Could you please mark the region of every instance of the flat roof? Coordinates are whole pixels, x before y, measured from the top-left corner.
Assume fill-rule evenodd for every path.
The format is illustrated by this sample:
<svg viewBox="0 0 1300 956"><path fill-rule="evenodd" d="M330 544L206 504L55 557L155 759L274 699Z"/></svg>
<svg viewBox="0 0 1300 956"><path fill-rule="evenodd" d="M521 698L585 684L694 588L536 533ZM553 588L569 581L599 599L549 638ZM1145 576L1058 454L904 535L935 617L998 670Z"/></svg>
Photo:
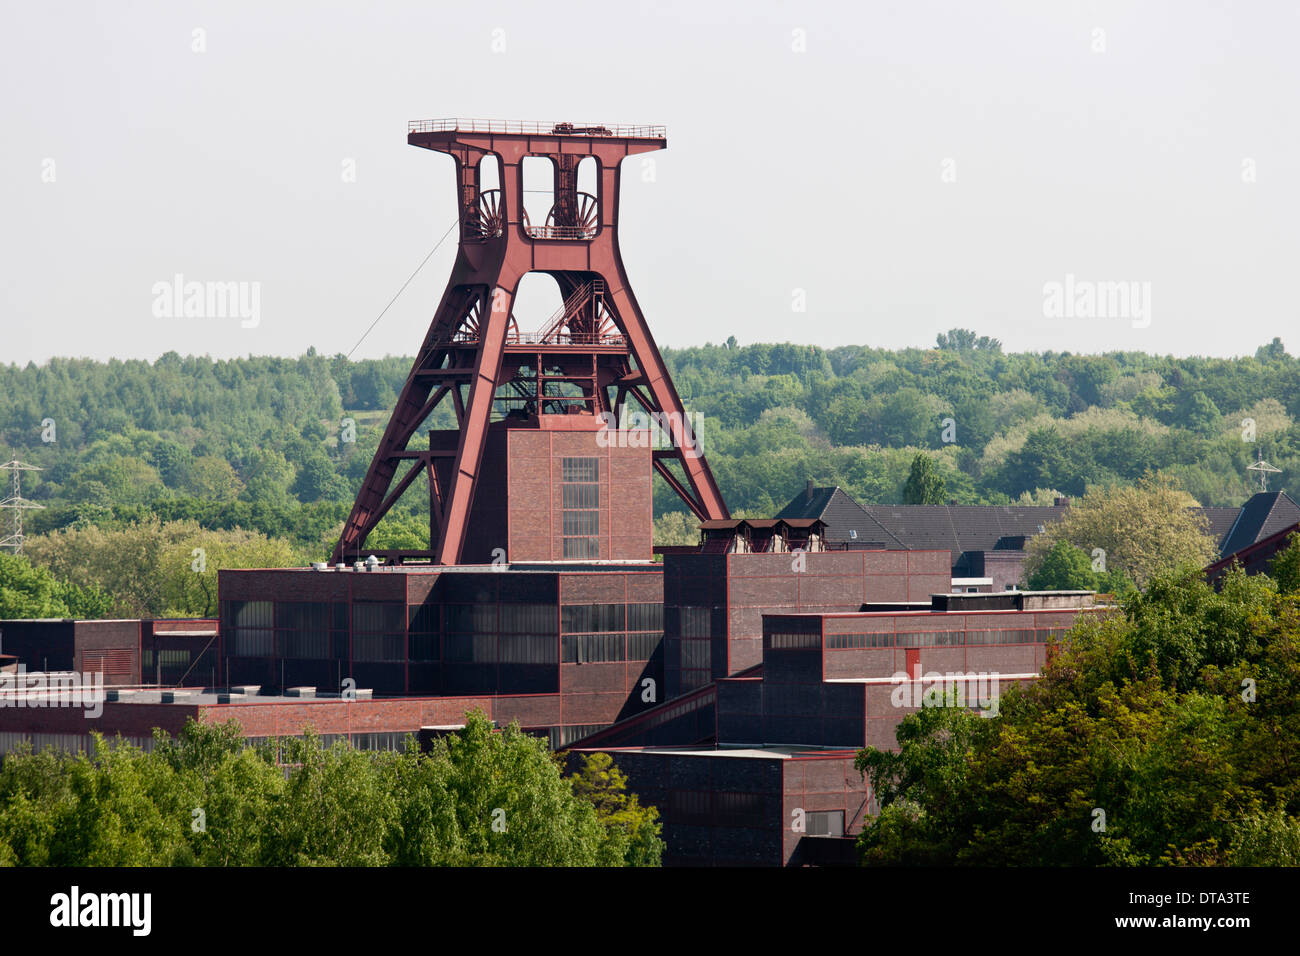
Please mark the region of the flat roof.
<svg viewBox="0 0 1300 956"><path fill-rule="evenodd" d="M826 748L774 745L711 749L692 747L652 746L628 747L575 747L570 749L577 752L604 752L613 753L624 752L696 757L717 757L780 760L827 756L854 756L858 751L851 748Z"/></svg>
<svg viewBox="0 0 1300 956"><path fill-rule="evenodd" d="M969 609L941 609L929 608L913 610L798 612L787 612L763 613L764 617L843 618L925 616L942 616L946 617L979 614L1039 614L1109 610L1111 606L1096 604L1087 606L1016 608ZM958 597L975 597L979 595L959 594Z"/></svg>
<svg viewBox="0 0 1300 956"><path fill-rule="evenodd" d="M222 573L279 572L350 574L494 573L509 572L515 573L600 572L612 572L632 570L662 571L662 563L647 559L642 561L624 560L589 560L570 562L517 562L498 565L487 564L465 565L428 565L424 564L378 565L371 571L356 571L351 564L342 569L329 565L322 569L305 566L274 568L256 568L222 569Z"/></svg>

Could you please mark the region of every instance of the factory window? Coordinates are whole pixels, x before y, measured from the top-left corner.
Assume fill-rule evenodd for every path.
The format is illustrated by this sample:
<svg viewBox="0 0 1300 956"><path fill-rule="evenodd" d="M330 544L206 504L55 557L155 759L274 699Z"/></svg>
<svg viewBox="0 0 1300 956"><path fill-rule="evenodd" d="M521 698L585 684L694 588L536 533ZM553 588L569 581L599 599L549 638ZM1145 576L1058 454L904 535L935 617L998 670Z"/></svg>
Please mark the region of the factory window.
<svg viewBox="0 0 1300 956"><path fill-rule="evenodd" d="M410 638L410 657L412 661L433 661L439 659L439 636L434 633L411 633Z"/></svg>
<svg viewBox="0 0 1300 956"><path fill-rule="evenodd" d="M352 658L357 661L401 661L405 659L405 636L400 634L393 635L375 634L353 634Z"/></svg>
<svg viewBox="0 0 1300 956"><path fill-rule="evenodd" d="M626 626L628 631L660 631L663 627L663 605L659 603L627 604L627 621Z"/></svg>
<svg viewBox="0 0 1300 956"><path fill-rule="evenodd" d="M712 609L705 607L682 606L680 610L679 618L680 624L680 637L711 637Z"/></svg>
<svg viewBox="0 0 1300 956"><path fill-rule="evenodd" d="M844 810L835 811L816 811L806 813L805 819L806 835L811 836L819 836L842 837L844 833Z"/></svg>
<svg viewBox="0 0 1300 956"><path fill-rule="evenodd" d="M599 507L599 484L562 484L563 494L563 505L565 509L594 509Z"/></svg>
<svg viewBox="0 0 1300 956"><path fill-rule="evenodd" d="M564 538L563 543L563 558L568 559L594 559L599 558L599 542L597 538Z"/></svg>
<svg viewBox="0 0 1300 956"><path fill-rule="evenodd" d="M766 822L764 818L762 794L742 793L716 792L712 795L717 825L736 826L761 826Z"/></svg>
<svg viewBox="0 0 1300 956"><path fill-rule="evenodd" d="M438 607L436 603L429 602L424 604L408 606L408 630L412 632L431 633L438 631Z"/></svg>
<svg viewBox="0 0 1300 956"><path fill-rule="evenodd" d="M634 661L647 661L651 659L661 643L663 637L662 632L650 632L646 633L629 634L627 639L628 651L628 659Z"/></svg>
<svg viewBox="0 0 1300 956"><path fill-rule="evenodd" d="M584 634L563 637L563 655L562 660L566 663L596 663L621 661L625 659L625 638L623 634Z"/></svg>
<svg viewBox="0 0 1300 956"><path fill-rule="evenodd" d="M274 609L273 603L269 601L224 601L222 627L228 637L226 642L230 656L271 656L273 641L272 632Z"/></svg>
<svg viewBox="0 0 1300 956"><path fill-rule="evenodd" d="M556 640L555 636L503 635L499 638L498 657L500 663L529 664L556 664Z"/></svg>
<svg viewBox="0 0 1300 956"><path fill-rule="evenodd" d="M502 604L500 608L500 632L504 634L555 634L557 625L555 608L553 604Z"/></svg>
<svg viewBox="0 0 1300 956"><path fill-rule="evenodd" d="M607 724L590 724L586 725L569 725L550 728L549 735L551 750L557 750L570 745L605 728Z"/></svg>
<svg viewBox="0 0 1300 956"><path fill-rule="evenodd" d="M473 605L447 605L444 609L444 630L449 632L476 633L494 632L498 625L498 606L494 604L477 604Z"/></svg>
<svg viewBox="0 0 1300 956"><path fill-rule="evenodd" d="M625 627L625 606L621 604L595 604L591 605L572 605L561 607L561 625L563 633L588 632L604 632L623 631Z"/></svg>
<svg viewBox="0 0 1300 956"><path fill-rule="evenodd" d="M443 639L443 659L448 662L485 663L496 663L498 637L494 634L475 634L473 635L446 635Z"/></svg>
<svg viewBox="0 0 1300 956"><path fill-rule="evenodd" d="M358 750L381 751L404 751L406 738L410 736L410 732L390 732L388 733L363 733L351 735L351 741L354 748Z"/></svg>
<svg viewBox="0 0 1300 956"><path fill-rule="evenodd" d="M702 791L690 791L679 790L671 792L669 804L669 817L675 824L708 824L710 820L710 793Z"/></svg>
<svg viewBox="0 0 1300 956"><path fill-rule="evenodd" d="M818 648L822 642L819 634L789 634L779 633L769 635L769 648L776 650L787 650L798 649L802 650Z"/></svg>
<svg viewBox="0 0 1300 956"><path fill-rule="evenodd" d="M708 670L711 666L711 641L686 640L681 642L681 667L686 668L698 668Z"/></svg>
<svg viewBox="0 0 1300 956"><path fill-rule="evenodd" d="M566 457L562 459L563 503L563 557L568 558L599 558L599 459L594 457Z"/></svg>
<svg viewBox="0 0 1300 956"><path fill-rule="evenodd" d="M572 537L584 536L589 537L598 534L599 530L598 511L565 511L563 515L563 532L565 536Z"/></svg>
<svg viewBox="0 0 1300 956"><path fill-rule="evenodd" d="M353 604L353 633L370 634L404 633L406 621L404 606L399 603L365 603L359 602Z"/></svg>
<svg viewBox="0 0 1300 956"><path fill-rule="evenodd" d="M305 631L311 630L328 631L330 624L330 604L322 602L277 602L275 608L277 629Z"/></svg>
<svg viewBox="0 0 1300 956"><path fill-rule="evenodd" d="M329 636L327 632L288 632L278 632L277 637L280 656L295 659L323 659L329 657Z"/></svg>
<svg viewBox="0 0 1300 956"><path fill-rule="evenodd" d="M1005 629L1001 630L970 631L965 633L966 643L973 645L1042 643L1045 636L1032 629Z"/></svg>
<svg viewBox="0 0 1300 956"><path fill-rule="evenodd" d="M894 635L890 633L866 633L864 634L850 634L828 635L826 640L828 649L888 648L893 647Z"/></svg>
<svg viewBox="0 0 1300 956"><path fill-rule="evenodd" d="M562 481L567 482L596 482L599 478L599 459L595 457L564 457L562 461Z"/></svg>

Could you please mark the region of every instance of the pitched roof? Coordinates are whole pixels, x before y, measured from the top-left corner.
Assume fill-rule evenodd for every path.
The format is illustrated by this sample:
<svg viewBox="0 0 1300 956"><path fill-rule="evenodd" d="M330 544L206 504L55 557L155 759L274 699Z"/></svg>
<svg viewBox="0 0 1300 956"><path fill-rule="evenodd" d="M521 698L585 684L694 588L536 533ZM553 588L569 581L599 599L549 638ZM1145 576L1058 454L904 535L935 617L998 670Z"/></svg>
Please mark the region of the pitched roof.
<svg viewBox="0 0 1300 956"><path fill-rule="evenodd" d="M955 563L964 551L990 551L1015 545L1018 539L1030 539L1066 513L1067 506L926 505L861 505L837 486L815 487L810 484L775 515L779 518L819 518L827 524L827 542L857 541L878 543L888 550L951 550ZM1300 520L1300 506L1283 492L1257 494L1243 507L1212 507L1192 509L1206 518L1221 555L1225 557Z"/></svg>
<svg viewBox="0 0 1300 956"><path fill-rule="evenodd" d="M1206 508L1193 509L1206 517L1209 523L1209 533L1214 537L1216 545L1221 551L1226 539L1242 510L1242 507L1204 507Z"/></svg>
<svg viewBox="0 0 1300 956"><path fill-rule="evenodd" d="M788 520L803 519L819 519L827 524L826 537L829 542L851 541L862 543L876 542L886 549L906 550L908 546L897 538L865 509L837 486L815 487L810 485L777 513L775 517Z"/></svg>
<svg viewBox="0 0 1300 956"><path fill-rule="evenodd" d="M867 505L864 509L909 550L951 550L954 562L966 551L993 551L1000 539L1011 537L1032 537L1065 514L1069 505L1053 506L910 505Z"/></svg>
<svg viewBox="0 0 1300 956"><path fill-rule="evenodd" d="M1226 558L1300 521L1300 506L1284 492L1258 492L1246 502L1220 546L1220 557Z"/></svg>

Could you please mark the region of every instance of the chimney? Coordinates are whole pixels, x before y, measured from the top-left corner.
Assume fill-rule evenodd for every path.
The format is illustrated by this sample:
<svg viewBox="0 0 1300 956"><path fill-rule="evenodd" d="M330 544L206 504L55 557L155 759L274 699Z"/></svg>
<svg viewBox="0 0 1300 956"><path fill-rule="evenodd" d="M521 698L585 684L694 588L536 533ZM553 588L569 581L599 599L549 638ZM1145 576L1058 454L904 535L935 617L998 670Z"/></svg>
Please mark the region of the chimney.
<svg viewBox="0 0 1300 956"><path fill-rule="evenodd" d="M1069 507L1071 500L1069 497L1056 497L1053 504L1057 507Z"/></svg>
<svg viewBox="0 0 1300 956"><path fill-rule="evenodd" d="M810 477L806 482L805 493L805 498L810 504L814 496L814 485L813 481Z"/></svg>

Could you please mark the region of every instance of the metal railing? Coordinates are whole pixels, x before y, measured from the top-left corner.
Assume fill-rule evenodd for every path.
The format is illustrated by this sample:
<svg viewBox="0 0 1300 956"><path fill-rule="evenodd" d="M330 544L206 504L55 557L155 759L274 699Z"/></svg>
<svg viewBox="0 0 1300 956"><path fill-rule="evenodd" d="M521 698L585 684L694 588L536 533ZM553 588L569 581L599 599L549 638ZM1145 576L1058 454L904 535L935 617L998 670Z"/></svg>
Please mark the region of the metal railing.
<svg viewBox="0 0 1300 956"><path fill-rule="evenodd" d="M536 332L538 333L521 333L508 339L507 344L522 344L602 346L621 346L627 344L624 336L618 333L604 334L581 334Z"/></svg>
<svg viewBox="0 0 1300 956"><path fill-rule="evenodd" d="M597 232L597 226L561 226L551 225L535 226L530 224L524 228L529 238L548 240L569 240L574 239L585 240L593 238Z"/></svg>
<svg viewBox="0 0 1300 956"><path fill-rule="evenodd" d="M598 137L603 136L627 138L666 139L666 128L662 125L623 126L592 123L493 120L460 118L408 121L408 133L461 132L541 135L554 135Z"/></svg>
<svg viewBox="0 0 1300 956"><path fill-rule="evenodd" d="M521 333L509 332L505 344L510 345L579 346L598 346L621 347L627 344L625 337L621 333L593 334L548 333L543 332ZM447 338L439 338L434 347L452 345L474 345L479 343L481 336L475 332L467 332L462 330Z"/></svg>

